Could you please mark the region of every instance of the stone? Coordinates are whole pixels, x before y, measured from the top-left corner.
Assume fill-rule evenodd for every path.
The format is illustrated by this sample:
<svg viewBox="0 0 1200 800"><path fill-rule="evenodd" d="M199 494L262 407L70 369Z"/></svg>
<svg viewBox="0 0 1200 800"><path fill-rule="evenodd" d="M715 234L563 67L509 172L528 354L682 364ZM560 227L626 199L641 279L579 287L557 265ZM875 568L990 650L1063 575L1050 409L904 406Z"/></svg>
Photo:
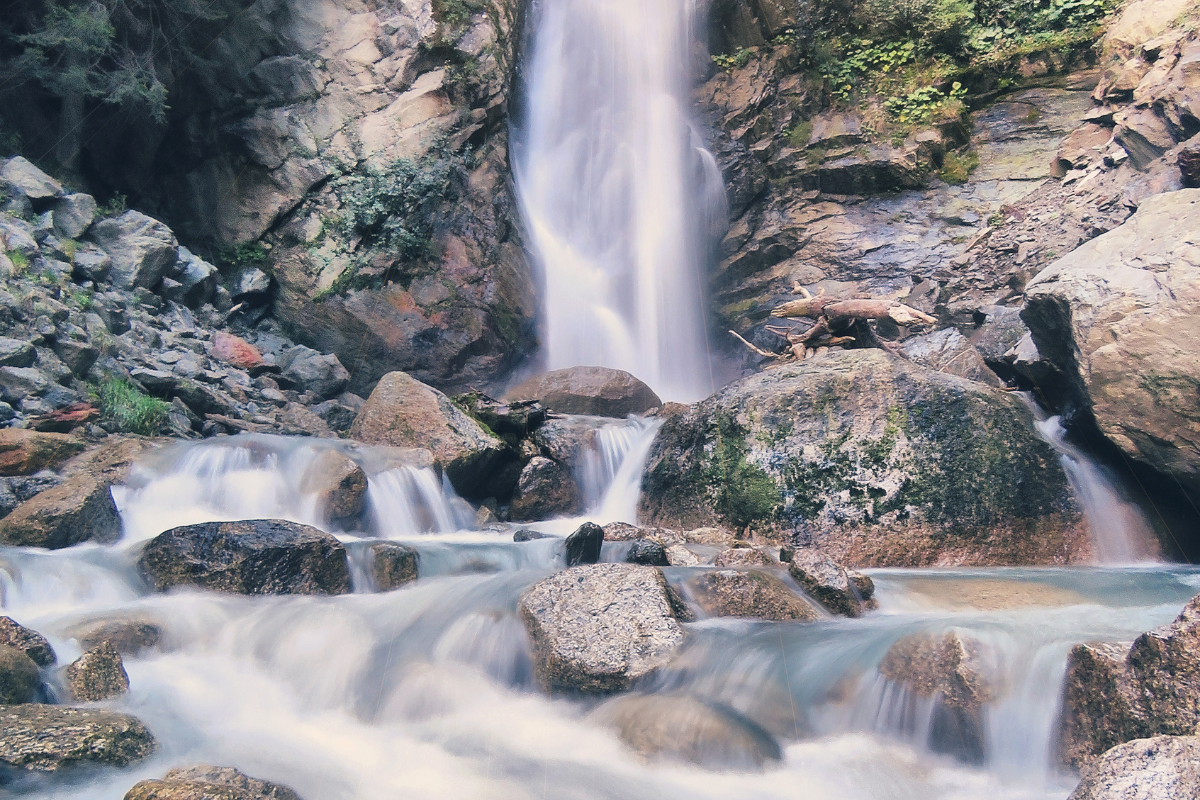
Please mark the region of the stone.
<svg viewBox="0 0 1200 800"><path fill-rule="evenodd" d="M548 519L557 516L568 516L580 513L582 509L581 493L571 470L559 462L540 456L535 456L522 468L510 509L510 518L516 521L532 521Z"/></svg>
<svg viewBox="0 0 1200 800"><path fill-rule="evenodd" d="M97 702L115 697L129 692L129 680L120 654L112 642L104 641L87 651L66 668L64 677L68 690L76 700L84 702Z"/></svg>
<svg viewBox="0 0 1200 800"><path fill-rule="evenodd" d="M138 287L153 289L178 259L178 243L170 229L162 223L136 211L129 210L117 217L105 219L93 224L88 235L92 241L106 251L113 261L109 277L115 288L129 290Z"/></svg>
<svg viewBox="0 0 1200 800"><path fill-rule="evenodd" d="M163 631L159 624L154 620L137 617L110 616L86 621L71 626L65 632L66 636L74 639L86 650L91 650L106 642L110 643L120 655L136 656L146 650L157 647L163 639Z"/></svg>
<svg viewBox="0 0 1200 800"><path fill-rule="evenodd" d="M793 591L779 578L767 572L720 569L705 571L687 583L691 596L708 617L745 617L780 621L784 620L813 621L821 617L820 612Z"/></svg>
<svg viewBox="0 0 1200 800"><path fill-rule="evenodd" d="M263 357L256 347L237 336L224 332L215 332L212 337L211 342L212 346L211 355L216 359L239 369L246 370L256 369L264 364Z"/></svg>
<svg viewBox="0 0 1200 800"><path fill-rule="evenodd" d="M67 240L76 240L83 236L96 218L97 206L95 199L91 195L80 193L64 195L56 201L53 207L53 221L56 235Z"/></svg>
<svg viewBox="0 0 1200 800"><path fill-rule="evenodd" d="M37 692L40 684L38 665L23 651L8 645L0 645L0 705L13 705L30 702Z"/></svg>
<svg viewBox="0 0 1200 800"><path fill-rule="evenodd" d="M12 618L5 616L0 616L0 644L17 649L24 653L39 667L45 667L53 665L56 661L56 654L47 639L39 633L15 622Z"/></svg>
<svg viewBox="0 0 1200 800"><path fill-rule="evenodd" d="M593 523L588 522L583 524L565 539L566 561L568 567L584 564L594 564L599 561L604 537L604 530L599 526Z"/></svg>
<svg viewBox="0 0 1200 800"><path fill-rule="evenodd" d="M520 436L527 436L544 424L548 417L547 409L536 401L516 401L504 403L479 392L473 392L454 397L455 402L471 416L497 434L514 434Z"/></svg>
<svg viewBox="0 0 1200 800"><path fill-rule="evenodd" d="M712 563L718 567L739 567L774 566L775 562L770 556L758 549L745 547L737 547L724 550L717 554Z"/></svg>
<svg viewBox="0 0 1200 800"><path fill-rule="evenodd" d="M40 772L52 772L60 769L85 765L123 767L147 757L156 749L157 743L143 723L129 715L98 709L85 709L35 704L0 707L0 764Z"/></svg>
<svg viewBox="0 0 1200 800"><path fill-rule="evenodd" d="M322 418L332 431L339 432L345 432L350 430L359 410L336 399L322 402L312 407L312 412Z"/></svg>
<svg viewBox="0 0 1200 800"><path fill-rule="evenodd" d="M368 554L373 584L376 591L390 591L417 579L419 571L419 554L415 548L393 542L375 542L368 547Z"/></svg>
<svg viewBox="0 0 1200 800"><path fill-rule="evenodd" d="M32 344L27 341L5 337L0 337L0 366L29 367L33 365L36 359L36 352Z"/></svg>
<svg viewBox="0 0 1200 800"><path fill-rule="evenodd" d="M291 359L282 372L282 376L296 387L298 391L311 391L321 400L326 400L341 394L348 385L350 376L336 355L330 354L325 355L315 353Z"/></svg>
<svg viewBox="0 0 1200 800"><path fill-rule="evenodd" d="M701 563L700 559L690 550L685 545L676 544L666 547L666 555L671 566L696 566Z"/></svg>
<svg viewBox="0 0 1200 800"><path fill-rule="evenodd" d="M447 396L401 372L392 372L381 378L350 429L350 438L368 444L427 449L461 495L472 497L485 488L492 472L500 467L509 456L508 448L500 439L488 433L456 406Z"/></svg>
<svg viewBox="0 0 1200 800"><path fill-rule="evenodd" d="M51 549L60 549L87 541L104 542L116 541L122 535L122 524L110 491L114 479L85 471L25 501L0 522L0 543L11 546L39 547Z"/></svg>
<svg viewBox="0 0 1200 800"><path fill-rule="evenodd" d="M1109 750L1096 763L1085 770L1082 779L1068 800L1190 800L1200 796L1200 736L1158 736L1124 743Z"/></svg>
<svg viewBox="0 0 1200 800"><path fill-rule="evenodd" d="M549 538L552 538L550 534L541 533L541 532L529 529L522 529L515 532L513 536L513 541L518 543L532 541Z"/></svg>
<svg viewBox="0 0 1200 800"><path fill-rule="evenodd" d="M870 579L846 569L816 552L806 549L794 550L788 565L789 574L815 599L832 613L849 617L859 617L872 606L873 584L868 583ZM869 585L871 590L865 596L861 589Z"/></svg>
<svg viewBox="0 0 1200 800"><path fill-rule="evenodd" d="M662 544L646 539L637 539L632 542L625 557L625 562L650 566L669 566L670 564L667 553Z"/></svg>
<svg viewBox="0 0 1200 800"><path fill-rule="evenodd" d="M1099 642L1076 645L1070 652L1063 684L1062 709L1059 725L1058 754L1066 765L1078 768L1116 745L1151 735L1125 666L1129 645Z"/></svg>
<svg viewBox="0 0 1200 800"><path fill-rule="evenodd" d="M55 353L68 368L75 377L84 378L99 357L99 350L88 342L71 339L60 339L55 342L53 349Z"/></svg>
<svg viewBox="0 0 1200 800"><path fill-rule="evenodd" d="M200 765L192 767L171 769L162 780L144 780L136 784L124 795L124 800L302 800L290 787L253 778L233 768Z"/></svg>
<svg viewBox="0 0 1200 800"><path fill-rule="evenodd" d="M504 398L509 401L537 401L549 410L565 414L579 414L623 418L631 414L641 414L660 407L663 403L651 388L627 372L606 368L584 366L557 370L532 378L509 390Z"/></svg>
<svg viewBox="0 0 1200 800"><path fill-rule="evenodd" d="M194 254L186 248L181 246L178 251L178 274L177 279L180 285L179 291L182 303L191 308L197 308L212 301L220 276L216 267Z"/></svg>
<svg viewBox="0 0 1200 800"><path fill-rule="evenodd" d="M345 548L336 538L313 527L282 520L248 520L236 522L213 522L173 528L157 536L146 545L137 564L157 592L177 586L190 586L223 592L252 595L293 594L342 594L350 591L350 576Z"/></svg>
<svg viewBox="0 0 1200 800"><path fill-rule="evenodd" d="M301 488L303 493L316 495L318 508L331 520L344 520L356 518L363 512L368 485L367 476L359 465L339 451L325 450L311 462L302 479Z"/></svg>
<svg viewBox="0 0 1200 800"><path fill-rule="evenodd" d="M270 291L271 283L271 278L258 268L250 268L238 275L231 290L231 294L235 302L240 300L260 298L264 296Z"/></svg>
<svg viewBox="0 0 1200 800"><path fill-rule="evenodd" d="M622 696L606 700L589 714L588 719L614 729L625 744L641 757L687 762L712 770L754 770L782 760L782 751L777 741L766 730L728 706L710 701L682 695L635 695Z"/></svg>
<svg viewBox="0 0 1200 800"><path fill-rule="evenodd" d="M23 157L18 156L5 161L0 167L0 182L8 186L11 190L32 200L46 200L62 196L64 192L62 185Z"/></svg>
<svg viewBox="0 0 1200 800"><path fill-rule="evenodd" d="M536 583L522 595L517 607L532 641L537 682L545 689L593 694L622 691L666 664L684 640L684 633L677 620L674 601L662 572L657 568L625 564L595 564L569 568Z"/></svg>
<svg viewBox="0 0 1200 800"><path fill-rule="evenodd" d="M31 475L45 469L54 469L84 449L84 442L74 437L56 433L45 433L21 429L5 428L0 430L0 476Z"/></svg>
<svg viewBox="0 0 1200 800"><path fill-rule="evenodd" d="M46 392L50 386L50 382L44 374L36 368L0 367L0 397L11 404L16 404L27 398L38 396Z"/></svg>
<svg viewBox="0 0 1200 800"><path fill-rule="evenodd" d="M82 242L71 262L73 274L80 280L98 283L104 281L111 272L113 260L103 249L89 242ZM124 331L113 330L114 333L120 333Z"/></svg>
<svg viewBox="0 0 1200 800"><path fill-rule="evenodd" d="M1048 395L1055 406L1089 409L1102 433L1126 455L1194 489L1200 488L1200 439L1194 432L1200 424L1200 408L1193 399L1200 381L1200 243L1200 189L1183 189L1147 198L1123 225L1086 243L1051 264L1027 284L1027 306L1022 313L1040 353L1066 377L1067 388Z"/></svg>
<svg viewBox="0 0 1200 800"><path fill-rule="evenodd" d="M971 763L982 763L986 754L986 723L984 716L986 705L996 698L994 687L990 685L980 643L951 631L943 635L913 634L902 638L891 647L879 666L880 674L918 696L936 699L930 734L930 744L935 751L951 754Z"/></svg>
<svg viewBox="0 0 1200 800"><path fill-rule="evenodd" d="M1091 558L1087 530L1056 452L1038 436L1031 413L1018 399L981 384L926 369L874 348L836 352L778 367L730 384L700 403L667 411L644 467L638 517L646 524L684 530L708 526L750 531L797 546L815 548L848 565L920 566L934 564L1040 564L1073 562Z"/></svg>

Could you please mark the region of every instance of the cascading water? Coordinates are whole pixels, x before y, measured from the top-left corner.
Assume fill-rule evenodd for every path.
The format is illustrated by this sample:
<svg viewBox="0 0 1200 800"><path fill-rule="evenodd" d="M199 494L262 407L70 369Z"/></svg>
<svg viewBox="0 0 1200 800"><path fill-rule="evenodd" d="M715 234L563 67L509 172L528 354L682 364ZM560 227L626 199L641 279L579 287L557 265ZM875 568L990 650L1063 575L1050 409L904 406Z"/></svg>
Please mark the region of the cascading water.
<svg viewBox="0 0 1200 800"><path fill-rule="evenodd" d="M535 259L544 277L544 346L548 369L591 364L627 370L653 386L663 397L684 401L697 400L712 390L704 347L703 266L714 237L725 218L723 182L713 156L703 146L691 120L688 97L692 32L696 13L693 0L542 0L532 5L532 53L527 62L524 113L514 133L514 176Z"/></svg>
<svg viewBox="0 0 1200 800"><path fill-rule="evenodd" d="M639 497L642 470L662 420L632 418L626 421L605 424L595 432L595 445L581 456L578 477L588 515L605 522L636 523L636 508Z"/></svg>

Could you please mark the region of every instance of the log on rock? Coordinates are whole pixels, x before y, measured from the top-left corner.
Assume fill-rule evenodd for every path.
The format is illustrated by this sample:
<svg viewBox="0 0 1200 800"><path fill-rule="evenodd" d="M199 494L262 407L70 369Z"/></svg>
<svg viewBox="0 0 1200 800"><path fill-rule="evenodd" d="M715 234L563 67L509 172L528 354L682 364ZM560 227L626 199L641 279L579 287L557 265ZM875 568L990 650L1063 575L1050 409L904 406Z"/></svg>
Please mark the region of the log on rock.
<svg viewBox="0 0 1200 800"><path fill-rule="evenodd" d="M807 317L833 319L878 319L888 317L900 324L909 324L920 322L932 324L937 320L930 315L908 306L888 299L859 299L837 300L822 296L783 303L771 312L771 316L778 318Z"/></svg>

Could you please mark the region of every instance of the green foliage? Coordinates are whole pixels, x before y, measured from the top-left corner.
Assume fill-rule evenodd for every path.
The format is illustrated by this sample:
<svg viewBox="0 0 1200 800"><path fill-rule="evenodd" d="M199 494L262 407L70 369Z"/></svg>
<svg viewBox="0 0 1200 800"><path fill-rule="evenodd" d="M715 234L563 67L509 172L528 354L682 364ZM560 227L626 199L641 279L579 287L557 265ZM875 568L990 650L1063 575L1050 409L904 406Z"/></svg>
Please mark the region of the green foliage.
<svg viewBox="0 0 1200 800"><path fill-rule="evenodd" d="M724 71L729 71L746 66L753 54L753 50L746 48L741 48L734 53L725 55L714 55L711 57L714 64Z"/></svg>
<svg viewBox="0 0 1200 800"><path fill-rule="evenodd" d="M951 151L946 154L941 168L939 172L939 177L948 184L959 185L966 183L970 175L978 166L980 161L978 153L970 151L961 154L955 151Z"/></svg>
<svg viewBox="0 0 1200 800"><path fill-rule="evenodd" d="M966 95L966 89L956 80L947 94L935 86L928 86L917 89L903 96L891 97L884 101L884 106L901 124L924 124L936 121L946 121L960 115L964 109L963 100Z"/></svg>
<svg viewBox="0 0 1200 800"><path fill-rule="evenodd" d="M98 386L93 389L92 395L100 410L102 419L114 423L122 431L144 435L154 435L166 421L170 405L164 401L145 395L126 379L110 375L105 377Z"/></svg>
<svg viewBox="0 0 1200 800"><path fill-rule="evenodd" d="M77 290L69 288L64 291L64 297L73 302L82 311L90 311L94 306L93 291Z"/></svg>
<svg viewBox="0 0 1200 800"><path fill-rule="evenodd" d="M850 41L841 57L827 62L822 68L822 73L832 94L841 99L848 99L867 76L885 75L915 61L918 53L917 44L912 41L891 41L877 42L873 40L856 38Z"/></svg>
<svg viewBox="0 0 1200 800"><path fill-rule="evenodd" d="M70 239L61 242L61 252L67 257L69 263L73 264L77 253L80 246L78 241Z"/></svg>
<svg viewBox="0 0 1200 800"><path fill-rule="evenodd" d="M787 132L787 137L790 144L794 147L800 149L806 148L812 132L813 124L810 119L796 125Z"/></svg>
<svg viewBox="0 0 1200 800"><path fill-rule="evenodd" d="M127 196L121 193L114 193L106 202L98 206L97 213L102 217L114 217L124 213L127 209Z"/></svg>
<svg viewBox="0 0 1200 800"><path fill-rule="evenodd" d="M218 260L224 265L236 269L244 269L261 267L267 260L269 256L269 250L263 243L256 241L251 242L243 242L225 250L218 256Z"/></svg>
<svg viewBox="0 0 1200 800"><path fill-rule="evenodd" d="M13 266L14 274L21 275L27 271L30 265L28 257L22 252L13 250L6 253Z"/></svg>
<svg viewBox="0 0 1200 800"><path fill-rule="evenodd" d="M431 9L433 17L438 26L438 39L443 42L450 42L457 39L467 28L473 15L487 9L487 3L476 0L432 0Z"/></svg>
<svg viewBox="0 0 1200 800"><path fill-rule="evenodd" d="M716 446L712 457L704 470L703 479L716 494L718 510L724 512L731 524L739 528L752 524L770 522L782 501L780 490L770 476L759 466L745 459L749 449L746 440L747 431L738 424L729 412L718 411L712 433Z"/></svg>

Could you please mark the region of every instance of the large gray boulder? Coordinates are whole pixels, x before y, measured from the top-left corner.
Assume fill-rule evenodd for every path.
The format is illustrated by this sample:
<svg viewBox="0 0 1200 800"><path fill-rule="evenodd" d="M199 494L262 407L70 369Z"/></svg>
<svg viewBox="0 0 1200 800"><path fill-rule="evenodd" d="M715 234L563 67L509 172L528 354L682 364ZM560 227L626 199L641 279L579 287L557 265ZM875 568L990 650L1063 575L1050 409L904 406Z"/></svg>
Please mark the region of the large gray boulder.
<svg viewBox="0 0 1200 800"><path fill-rule="evenodd" d="M35 704L0 707L0 763L11 767L43 772L51 772L64 768L87 765L123 767L149 756L157 747L156 741L143 723L130 715L95 709L85 709Z"/></svg>
<svg viewBox="0 0 1200 800"><path fill-rule="evenodd" d="M233 768L200 765L192 767L171 769L162 780L146 780L138 783L124 796L124 800L302 800L290 787L253 778Z"/></svg>
<svg viewBox="0 0 1200 800"><path fill-rule="evenodd" d="M1027 285L1027 305L1022 315L1040 352L1068 378L1067 396L1056 398L1060 404L1091 410L1101 431L1129 457L1168 474L1192 489L1200 487L1200 406L1195 391L1200 384L1200 189L1184 189L1148 198L1125 224L1080 246L1039 273Z"/></svg>
<svg viewBox="0 0 1200 800"><path fill-rule="evenodd" d="M80 193L64 195L56 201L53 208L53 222L56 235L69 240L75 240L82 236L88 229L96 218L97 206L95 199L91 195Z"/></svg>
<svg viewBox="0 0 1200 800"><path fill-rule="evenodd" d="M458 491L471 497L485 487L494 470L510 456L509 450L503 441L488 432L456 406L445 394L416 380L403 372L391 372L382 378L364 405L350 430L350 437L364 443L398 447L427 449Z"/></svg>
<svg viewBox="0 0 1200 800"><path fill-rule="evenodd" d="M1113 748L1084 772L1082 780L1068 800L1192 800L1200 796L1200 736L1160 736L1132 741Z"/></svg>
<svg viewBox="0 0 1200 800"><path fill-rule="evenodd" d="M714 526L780 536L798 545L816 547L838 562L849 565L1006 564L1060 563L1085 559L1089 546L1082 518L1057 455L1037 434L1030 411L1017 399L981 384L926 369L873 348L830 353L739 380L698 404L669 413L651 449L643 475L640 518L647 523L680 530Z"/></svg>
<svg viewBox="0 0 1200 800"><path fill-rule="evenodd" d="M512 401L537 401L550 410L561 413L624 418L630 414L639 414L660 407L663 403L651 388L627 372L603 367L582 366L552 371L530 379L509 390L505 399Z"/></svg>
<svg viewBox="0 0 1200 800"><path fill-rule="evenodd" d="M110 491L115 476L89 471L83 471L60 484L40 493L25 501L10 514L0 521L0 543L12 546L38 547L60 549L86 541L111 542L121 537L122 524Z"/></svg>
<svg viewBox="0 0 1200 800"><path fill-rule="evenodd" d="M191 586L224 592L253 595L290 594L342 594L350 591L350 575L345 547L335 538L313 527L282 520L249 520L237 522L212 522L175 528L162 533L147 544L139 560L139 566L158 592L177 586Z"/></svg>
<svg viewBox="0 0 1200 800"><path fill-rule="evenodd" d="M349 383L350 376L335 354L321 354L308 348L298 347L290 351L284 361L283 378L289 381L300 391L311 391L317 395L320 400L326 400L341 394Z"/></svg>
<svg viewBox="0 0 1200 800"><path fill-rule="evenodd" d="M178 243L172 231L164 224L137 211L129 210L117 217L102 220L92 225L88 238L105 250L113 260L109 277L115 287L128 290L138 287L153 289L178 260Z"/></svg>
<svg viewBox="0 0 1200 800"><path fill-rule="evenodd" d="M18 156L5 161L0 167L0 182L13 192L32 200L44 200L60 197L65 193L61 184L23 157Z"/></svg>
<svg viewBox="0 0 1200 800"><path fill-rule="evenodd" d="M510 509L510 519L521 521L542 520L557 516L568 516L582 511L581 494L573 473L567 466L550 458L535 456L522 469Z"/></svg>
<svg viewBox="0 0 1200 800"><path fill-rule="evenodd" d="M685 637L676 617L676 602L661 571L653 567L607 563L572 567L536 583L521 596L518 608L533 643L536 678L544 689L594 694L621 691L667 663Z"/></svg>
<svg viewBox="0 0 1200 800"><path fill-rule="evenodd" d="M66 668L64 676L68 691L76 700L84 702L94 702L109 699L128 692L130 684L121 656L112 642L103 641L83 654Z"/></svg>

